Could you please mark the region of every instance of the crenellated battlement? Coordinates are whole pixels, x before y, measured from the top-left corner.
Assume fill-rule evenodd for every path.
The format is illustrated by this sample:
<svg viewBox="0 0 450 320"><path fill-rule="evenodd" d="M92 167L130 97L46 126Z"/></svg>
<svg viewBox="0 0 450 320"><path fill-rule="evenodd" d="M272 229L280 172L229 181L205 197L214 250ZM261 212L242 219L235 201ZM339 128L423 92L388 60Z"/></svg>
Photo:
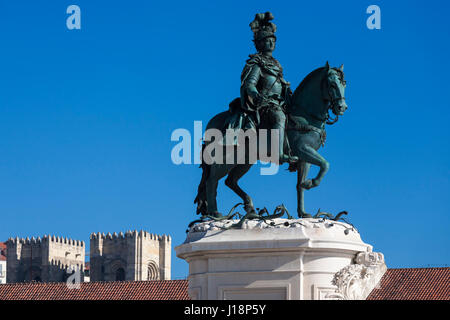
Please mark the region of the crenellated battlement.
<svg viewBox="0 0 450 320"><path fill-rule="evenodd" d="M8 239L7 244L13 246L19 244L25 245L34 244L44 244L53 243L64 244L69 246L80 247L85 248L85 241L76 240L65 237L65 238L53 235L44 235L41 239L41 237L34 238L36 237L29 238L29 237L25 238L21 238L17 237L13 238L12 237Z"/></svg>
<svg viewBox="0 0 450 320"><path fill-rule="evenodd" d="M155 240L167 242L171 242L171 237L168 235L159 235L155 234L142 230L139 231L135 230L133 231L129 230L124 233L120 231L117 235L116 231L112 234L108 232L107 234L99 232L90 234L90 240L114 240L130 238L145 238L151 240Z"/></svg>
<svg viewBox="0 0 450 320"><path fill-rule="evenodd" d="M64 263L63 261L54 259L51 259L49 263L50 268L51 267L55 267L60 270L69 270L78 269L82 271L84 270L84 262L75 263Z"/></svg>

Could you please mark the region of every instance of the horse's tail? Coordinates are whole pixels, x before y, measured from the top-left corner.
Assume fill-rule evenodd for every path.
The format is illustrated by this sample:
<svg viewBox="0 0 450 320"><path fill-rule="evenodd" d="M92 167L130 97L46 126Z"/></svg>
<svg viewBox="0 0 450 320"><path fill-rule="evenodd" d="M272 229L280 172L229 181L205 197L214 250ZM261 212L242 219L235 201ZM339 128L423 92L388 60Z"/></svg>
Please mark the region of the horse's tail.
<svg viewBox="0 0 450 320"><path fill-rule="evenodd" d="M207 209L206 188L206 182L209 176L210 170L210 165L209 165L204 162L203 161L199 168L202 168L202 175L200 183L198 187L198 192L196 197L194 201L197 205L196 213L199 214L203 215L207 215ZM204 150L205 146L204 144L202 147L202 154L203 152L203 148Z"/></svg>
<svg viewBox="0 0 450 320"><path fill-rule="evenodd" d="M197 214L207 215L207 207L206 186L206 182L209 177L211 169L211 165L207 165L203 160L199 168L202 168L202 175L200 183L198 187L198 192L196 197L194 201L197 205L197 209L196 210ZM227 122L230 115L230 113L228 110L215 115L208 123L205 130L212 129L212 128L222 130L225 126ZM204 143L202 146L202 156L204 153L204 149L206 146ZM203 156L200 158L203 159Z"/></svg>

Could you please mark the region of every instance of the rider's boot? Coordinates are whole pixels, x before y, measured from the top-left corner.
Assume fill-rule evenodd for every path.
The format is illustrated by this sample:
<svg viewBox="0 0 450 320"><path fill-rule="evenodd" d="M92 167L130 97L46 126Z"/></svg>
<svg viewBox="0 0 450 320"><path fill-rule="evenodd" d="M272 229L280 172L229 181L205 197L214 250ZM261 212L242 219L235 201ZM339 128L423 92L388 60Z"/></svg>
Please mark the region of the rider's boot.
<svg viewBox="0 0 450 320"><path fill-rule="evenodd" d="M298 157L289 155L284 153L284 148L285 136L284 127L279 129L279 160L280 164L282 164L286 162L289 163L294 163L298 161L299 160Z"/></svg>
<svg viewBox="0 0 450 320"><path fill-rule="evenodd" d="M293 156L284 153L285 134L286 116L282 110L275 109L274 111L273 109L271 114L273 119L274 119L273 129L277 129L279 134L279 148L278 152L279 156L279 163L280 165L286 162L290 163L294 163L298 161L298 157Z"/></svg>

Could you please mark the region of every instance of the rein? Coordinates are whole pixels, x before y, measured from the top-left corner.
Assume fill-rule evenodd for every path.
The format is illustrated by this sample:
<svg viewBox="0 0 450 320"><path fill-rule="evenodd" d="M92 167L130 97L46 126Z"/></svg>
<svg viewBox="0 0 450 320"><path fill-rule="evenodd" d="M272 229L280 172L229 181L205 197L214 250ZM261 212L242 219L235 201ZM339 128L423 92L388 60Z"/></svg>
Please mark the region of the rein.
<svg viewBox="0 0 450 320"><path fill-rule="evenodd" d="M332 119L331 118L330 114L328 112L328 118L327 116L326 124L331 125L337 122L339 118L340 117L336 115L336 118Z"/></svg>
<svg viewBox="0 0 450 320"><path fill-rule="evenodd" d="M328 97L330 98L324 98L324 101L329 103L327 110L327 118L325 119L326 123L326 124L330 125L334 124L338 121L339 117L337 114L333 120L331 117L329 113L330 108L331 109L335 109L336 105L336 103L342 100L346 101L345 100L345 97L333 98L331 94L330 86L328 86ZM325 78L323 78L321 86L323 91L323 87L325 80Z"/></svg>

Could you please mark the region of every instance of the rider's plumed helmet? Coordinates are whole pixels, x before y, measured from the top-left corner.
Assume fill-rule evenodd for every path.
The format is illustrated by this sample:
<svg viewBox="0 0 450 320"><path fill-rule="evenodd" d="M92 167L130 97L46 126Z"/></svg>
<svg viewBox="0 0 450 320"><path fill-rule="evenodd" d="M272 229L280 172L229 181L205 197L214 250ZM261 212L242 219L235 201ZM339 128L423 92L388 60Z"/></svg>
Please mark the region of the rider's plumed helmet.
<svg viewBox="0 0 450 320"><path fill-rule="evenodd" d="M269 21L275 19L271 12L267 12L265 13L259 13L255 15L255 19L250 23L250 27L254 34L254 41L255 43L268 37L272 37L276 39L275 33L276 31L276 25Z"/></svg>

